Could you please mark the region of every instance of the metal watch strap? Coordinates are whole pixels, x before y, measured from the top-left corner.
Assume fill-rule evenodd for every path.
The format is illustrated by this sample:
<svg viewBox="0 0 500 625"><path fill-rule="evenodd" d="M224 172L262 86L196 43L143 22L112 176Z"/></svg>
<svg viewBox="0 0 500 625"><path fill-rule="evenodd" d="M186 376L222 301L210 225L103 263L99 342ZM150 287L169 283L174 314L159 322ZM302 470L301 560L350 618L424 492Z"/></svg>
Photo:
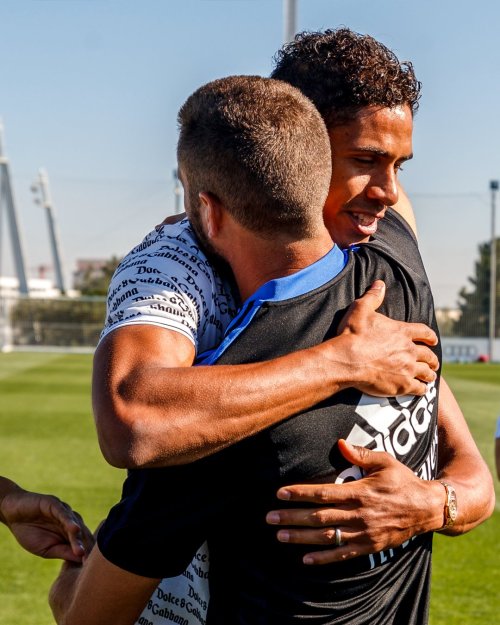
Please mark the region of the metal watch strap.
<svg viewBox="0 0 500 625"><path fill-rule="evenodd" d="M457 517L458 512L456 492L453 486L443 480L439 480L445 489L446 493L446 501L444 505L444 523L442 527L438 531L446 529L453 525Z"/></svg>

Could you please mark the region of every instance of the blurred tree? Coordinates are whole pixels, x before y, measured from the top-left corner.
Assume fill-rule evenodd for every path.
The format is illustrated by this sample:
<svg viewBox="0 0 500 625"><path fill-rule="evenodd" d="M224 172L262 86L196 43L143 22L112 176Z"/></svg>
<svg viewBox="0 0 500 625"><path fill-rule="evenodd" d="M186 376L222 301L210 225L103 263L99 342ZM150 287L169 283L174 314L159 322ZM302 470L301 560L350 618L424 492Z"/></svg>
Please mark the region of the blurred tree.
<svg viewBox="0 0 500 625"><path fill-rule="evenodd" d="M111 258L103 262L101 266L97 268L93 267L86 270L83 275L79 277L78 284L75 285L77 289L81 292L82 296L106 296L111 278L121 259L113 255Z"/></svg>
<svg viewBox="0 0 500 625"><path fill-rule="evenodd" d="M104 323L106 308L106 303L103 297L93 298L70 298L50 299L22 298L13 306L10 312L13 345L22 346L40 346L91 347L96 345Z"/></svg>
<svg viewBox="0 0 500 625"><path fill-rule="evenodd" d="M459 336L482 337L487 337L489 333L490 280L490 242L478 245L479 257L475 264L475 273L473 277L469 277L468 281L472 287L472 291L463 286L459 293L459 307L462 315L454 324L454 334ZM496 239L496 258L497 262L496 281L496 336L499 336L500 324L500 239Z"/></svg>
<svg viewBox="0 0 500 625"><path fill-rule="evenodd" d="M10 311L10 320L12 332L12 344L17 345L30 346L34 345L41 346L91 347L97 344L104 322L106 311L106 295L111 278L121 259L114 256L107 261L89 261L88 267L78 275L75 286L81 293L81 298L40 299L34 298L22 298L13 305Z"/></svg>

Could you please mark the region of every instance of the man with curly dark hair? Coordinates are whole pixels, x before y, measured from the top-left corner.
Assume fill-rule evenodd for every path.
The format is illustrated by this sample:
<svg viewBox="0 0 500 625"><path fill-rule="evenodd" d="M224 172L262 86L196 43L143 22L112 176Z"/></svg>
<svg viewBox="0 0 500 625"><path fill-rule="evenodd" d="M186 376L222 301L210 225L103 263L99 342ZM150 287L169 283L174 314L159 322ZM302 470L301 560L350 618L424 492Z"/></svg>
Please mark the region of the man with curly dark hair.
<svg viewBox="0 0 500 625"><path fill-rule="evenodd" d="M410 62L400 62L393 52L369 35L360 35L347 28L319 32L298 34L294 41L284 46L275 56L276 65L271 77L290 83L311 99L323 117L331 139L333 170L330 192L325 209L325 221L336 241L347 246L375 234L378 222L385 214L385 207L396 205L401 194L397 174L403 163L412 157L412 133L413 117L418 109L421 87ZM403 200L397 207L415 231L413 213L403 193Z"/></svg>
<svg viewBox="0 0 500 625"><path fill-rule="evenodd" d="M290 83L311 99L320 112L327 126L332 148L332 176L330 190L324 209L325 222L334 240L345 246L366 242L396 245L403 250L415 240L416 228L412 208L398 181L398 173L403 163L412 158L413 117L418 108L421 89L411 63L399 61L393 52L370 36L356 33L347 28L299 34L276 54L276 65L271 77ZM352 509L351 527L360 530L354 547L352 543L339 549L308 554L308 563L327 563L373 551L375 545L396 541L395 509L406 509L406 517L402 524L409 529L412 516L416 526L408 534L414 536L422 532L415 507L403 504L404 482L384 495L382 485L390 486L390 475L365 467L365 475L378 476L379 484L372 490L367 480L320 488L306 485L286 488L283 499L322 504L322 508L273 511L268 517L270 522L287 526L321 526L318 530L292 528L278 533L280 539L294 543L327 543L334 527L345 523L345 514L338 509L348 505ZM448 519L446 506L444 533L455 535L472 529L487 510L491 509L491 482L483 464L468 461L477 451L462 414L446 382L441 378L439 401L439 450L437 479L446 481L446 495L459 496L460 514L455 524ZM432 510L424 505L427 520L422 521L429 531ZM385 515L383 538L379 530L380 514ZM371 448L392 452L386 445L378 443ZM329 502L334 505L329 509L323 505Z"/></svg>

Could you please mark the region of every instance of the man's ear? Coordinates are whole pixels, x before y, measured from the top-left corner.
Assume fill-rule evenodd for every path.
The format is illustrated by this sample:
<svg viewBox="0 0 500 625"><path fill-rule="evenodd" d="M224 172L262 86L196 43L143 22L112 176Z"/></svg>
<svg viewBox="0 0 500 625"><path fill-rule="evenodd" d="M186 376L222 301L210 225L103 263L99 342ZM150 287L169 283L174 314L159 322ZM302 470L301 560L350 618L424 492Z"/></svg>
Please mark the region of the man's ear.
<svg viewBox="0 0 500 625"><path fill-rule="evenodd" d="M199 197L200 203L199 214L203 225L203 229L208 239L212 240L216 239L220 231L223 217L223 210L224 210L220 201L215 195L209 192L200 192Z"/></svg>

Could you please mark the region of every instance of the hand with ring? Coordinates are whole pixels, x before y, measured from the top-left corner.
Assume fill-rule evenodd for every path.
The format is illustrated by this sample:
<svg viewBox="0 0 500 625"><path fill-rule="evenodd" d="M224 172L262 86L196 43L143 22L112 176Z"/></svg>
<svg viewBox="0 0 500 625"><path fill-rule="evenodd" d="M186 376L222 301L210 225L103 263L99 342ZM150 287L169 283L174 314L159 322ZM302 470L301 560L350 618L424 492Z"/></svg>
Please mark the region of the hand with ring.
<svg viewBox="0 0 500 625"><path fill-rule="evenodd" d="M289 502L314 503L319 507L277 509L268 513L266 519L268 524L283 526L277 533L277 540L286 543L335 546L334 548L310 552L303 557L304 564L326 564L373 553L398 546L415 535L441 528L443 520L444 493L442 485L435 480L425 481L419 478L407 467L386 452L378 452L351 445L340 439L338 446L343 456L352 464L360 467L365 475L361 479L340 484L305 484L289 486L280 489L277 494L278 498Z"/></svg>

